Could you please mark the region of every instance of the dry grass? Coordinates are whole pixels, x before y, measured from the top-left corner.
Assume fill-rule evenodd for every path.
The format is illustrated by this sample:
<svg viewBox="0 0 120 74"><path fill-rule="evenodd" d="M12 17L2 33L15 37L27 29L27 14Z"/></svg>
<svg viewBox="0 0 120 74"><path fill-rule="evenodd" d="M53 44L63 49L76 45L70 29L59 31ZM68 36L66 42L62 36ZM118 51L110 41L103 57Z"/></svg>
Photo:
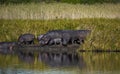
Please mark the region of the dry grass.
<svg viewBox="0 0 120 74"><path fill-rule="evenodd" d="M59 3L51 3L47 4L43 3L40 3L36 4L32 3L31 4L27 4L11 5L13 4L7 5L0 5L0 19L35 19L33 20L38 19L64 19L62 18L67 19L71 19L88 18L120 18L120 6L119 2L118 4L97 4L89 5L79 4L75 4Z"/></svg>

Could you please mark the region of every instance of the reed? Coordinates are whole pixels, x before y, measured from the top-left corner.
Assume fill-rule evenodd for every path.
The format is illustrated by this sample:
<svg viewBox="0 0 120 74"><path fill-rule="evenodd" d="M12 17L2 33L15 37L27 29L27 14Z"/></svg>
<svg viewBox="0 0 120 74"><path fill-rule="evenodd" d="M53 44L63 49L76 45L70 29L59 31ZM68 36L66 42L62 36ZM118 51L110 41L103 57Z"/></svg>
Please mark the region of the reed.
<svg viewBox="0 0 120 74"><path fill-rule="evenodd" d="M36 20L41 19L41 20L46 19L44 20L53 19L72 19L89 18L120 18L120 14L119 16L120 10L120 3L116 4L109 3L97 4L87 5L89 4L75 4L59 3L47 3L49 4L45 3L29 3L27 4L12 4L4 5L0 5L0 19L34 19L32 20L38 19Z"/></svg>

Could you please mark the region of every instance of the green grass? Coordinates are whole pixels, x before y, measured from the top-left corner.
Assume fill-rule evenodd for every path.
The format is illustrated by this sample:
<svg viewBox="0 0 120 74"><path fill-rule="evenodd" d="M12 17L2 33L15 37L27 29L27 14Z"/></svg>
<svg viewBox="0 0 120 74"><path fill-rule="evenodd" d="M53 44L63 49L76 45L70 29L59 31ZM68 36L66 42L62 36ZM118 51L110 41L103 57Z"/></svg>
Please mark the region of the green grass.
<svg viewBox="0 0 120 74"><path fill-rule="evenodd" d="M91 19L85 18L87 19L70 20L62 19L64 20L2 20L1 18L0 23L0 41L17 41L17 37L18 38L20 34L27 33L31 33L35 34L36 37L41 34L43 34L50 30L61 29L65 30L66 29L72 29L76 30L83 29L88 29L92 31L90 35L87 38L85 42L81 48L84 49L88 50L89 49L120 49L120 19L106 19L98 18L100 19L95 18Z"/></svg>
<svg viewBox="0 0 120 74"><path fill-rule="evenodd" d="M27 4L19 4L15 5L17 4L0 5L0 19L34 19L32 20L39 19L46 19L44 20L51 19L72 19L89 18L120 18L120 3L114 4L110 3L96 4L91 5L85 4L75 4L59 3L47 3L49 4L45 3L31 3Z"/></svg>
<svg viewBox="0 0 120 74"><path fill-rule="evenodd" d="M29 3L27 4L16 4L18 5L12 4L4 5L0 5L0 41L16 41L20 34L27 33L29 32L34 34L37 36L40 34L46 33L47 31L57 29L64 29L62 30L69 29L76 29L74 30L81 29L88 29L92 30L92 32L88 38L83 46L80 47L83 49L120 49L120 14L119 16L120 10L120 3L114 4L110 3L104 4L106 3L100 4L94 4L90 5L86 4L76 4L58 3Z"/></svg>
<svg viewBox="0 0 120 74"><path fill-rule="evenodd" d="M16 5L12 4L4 5L0 5L0 42L5 41L17 41L18 37L22 34L27 33L31 33L35 35L36 37L41 34L43 34L50 30L60 29L67 30L69 29L72 30L88 29L92 31L90 35L87 38L85 42L80 48L81 49L90 50L97 49L101 49L105 50L109 49L113 50L117 49L120 50L120 3L116 4L96 4L90 5L80 4L76 4L56 3L51 3L47 4L43 3L38 4L33 3L29 4L20 4ZM107 70L111 70L113 69L118 70L119 66L119 55L118 53L116 57L116 53L114 54L106 54L106 53L101 56L101 54L88 53L84 54L80 53L81 56L83 56L89 70L93 69L98 70L96 69ZM11 55L3 56L0 55L1 60L0 61L0 66L4 68L4 67L8 68L10 66L14 65L15 67L16 68L35 69L44 70L49 69L44 64L38 61L37 56L33 65L24 63L23 62L21 63L17 56ZM112 63L118 63L116 64L115 64L111 66ZM20 64L20 66L15 65L16 64ZM98 67L99 65L99 69Z"/></svg>

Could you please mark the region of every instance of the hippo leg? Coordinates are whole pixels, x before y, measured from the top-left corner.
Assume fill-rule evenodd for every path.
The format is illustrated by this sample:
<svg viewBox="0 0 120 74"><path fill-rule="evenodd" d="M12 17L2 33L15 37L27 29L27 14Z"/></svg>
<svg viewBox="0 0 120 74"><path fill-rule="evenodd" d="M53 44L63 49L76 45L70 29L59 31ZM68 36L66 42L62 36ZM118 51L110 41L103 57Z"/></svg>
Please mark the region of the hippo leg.
<svg viewBox="0 0 120 74"><path fill-rule="evenodd" d="M75 44L76 39L72 39L74 38L70 39L70 43L73 44Z"/></svg>
<svg viewBox="0 0 120 74"><path fill-rule="evenodd" d="M34 44L34 43L33 39L32 41L29 41L29 44Z"/></svg>
<svg viewBox="0 0 120 74"><path fill-rule="evenodd" d="M62 43L61 40L61 38L56 38L55 40L54 38L54 43L57 45Z"/></svg>
<svg viewBox="0 0 120 74"><path fill-rule="evenodd" d="M63 46L67 46L68 42L69 44L69 39L65 38L63 39L62 40L62 44Z"/></svg>
<svg viewBox="0 0 120 74"><path fill-rule="evenodd" d="M52 39L49 41L49 45L53 45L54 43L54 39Z"/></svg>
<svg viewBox="0 0 120 74"><path fill-rule="evenodd" d="M83 44L84 43L84 39L78 39L76 43L79 44Z"/></svg>
<svg viewBox="0 0 120 74"><path fill-rule="evenodd" d="M42 42L41 40L40 45L42 46L46 45L43 40Z"/></svg>
<svg viewBox="0 0 120 74"><path fill-rule="evenodd" d="M61 41L56 41L56 45L61 44Z"/></svg>
<svg viewBox="0 0 120 74"><path fill-rule="evenodd" d="M84 39L81 39L81 43L84 43Z"/></svg>

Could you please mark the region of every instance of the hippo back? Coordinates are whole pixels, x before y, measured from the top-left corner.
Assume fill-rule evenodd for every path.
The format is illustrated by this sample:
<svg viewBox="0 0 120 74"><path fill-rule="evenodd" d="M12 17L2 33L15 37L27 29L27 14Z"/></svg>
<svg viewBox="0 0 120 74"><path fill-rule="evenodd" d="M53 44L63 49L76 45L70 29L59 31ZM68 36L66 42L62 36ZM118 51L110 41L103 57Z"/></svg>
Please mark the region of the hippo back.
<svg viewBox="0 0 120 74"><path fill-rule="evenodd" d="M22 34L24 35L20 35L20 37L18 39L19 42L28 41L34 40L35 36L32 34Z"/></svg>

